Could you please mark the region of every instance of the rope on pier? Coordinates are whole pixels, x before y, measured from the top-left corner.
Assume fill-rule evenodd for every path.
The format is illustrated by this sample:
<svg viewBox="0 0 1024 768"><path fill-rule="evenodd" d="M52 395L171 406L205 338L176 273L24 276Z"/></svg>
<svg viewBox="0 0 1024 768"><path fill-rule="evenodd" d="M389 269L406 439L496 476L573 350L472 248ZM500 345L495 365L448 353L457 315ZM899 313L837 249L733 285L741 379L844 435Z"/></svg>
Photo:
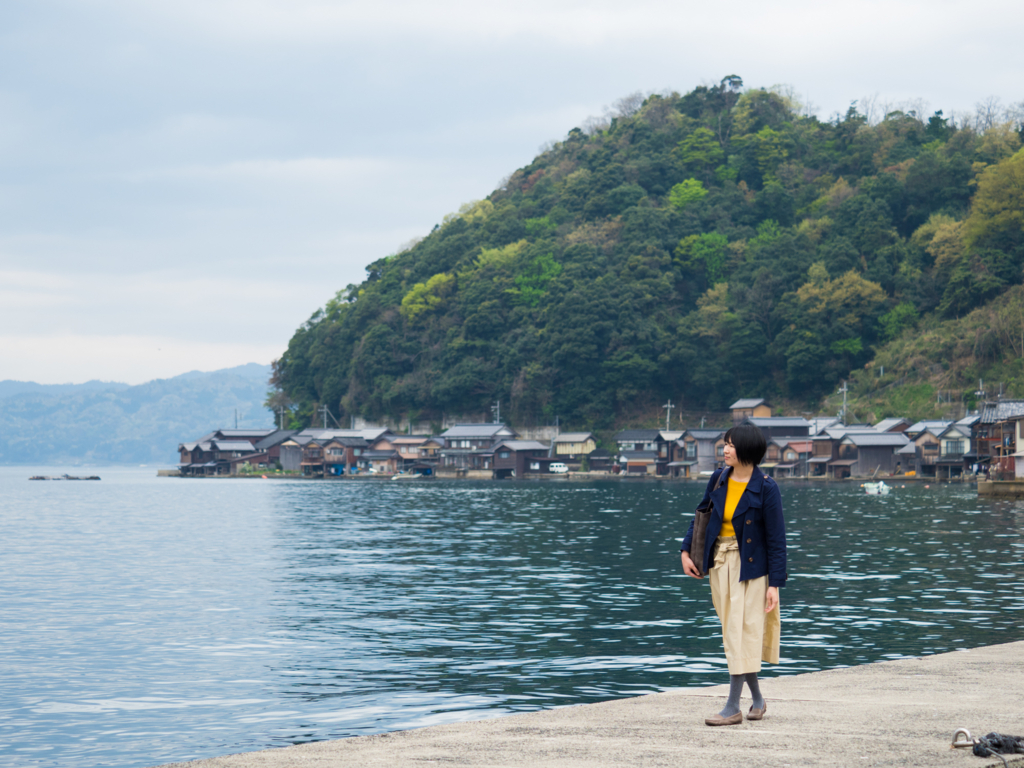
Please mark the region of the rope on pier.
<svg viewBox="0 0 1024 768"><path fill-rule="evenodd" d="M1024 754L1024 737L1003 735L992 731L982 738L972 739L969 731L964 728L959 728L954 732L951 748L971 747L974 755L982 757L996 756L1003 762L1004 766L1008 766L1008 762L1002 755Z"/></svg>
<svg viewBox="0 0 1024 768"><path fill-rule="evenodd" d="M976 740L972 750L974 755L982 757L998 756L1003 762L1004 766L1009 765L1002 755L1019 754L1024 754L1024 737L1005 735L992 732Z"/></svg>

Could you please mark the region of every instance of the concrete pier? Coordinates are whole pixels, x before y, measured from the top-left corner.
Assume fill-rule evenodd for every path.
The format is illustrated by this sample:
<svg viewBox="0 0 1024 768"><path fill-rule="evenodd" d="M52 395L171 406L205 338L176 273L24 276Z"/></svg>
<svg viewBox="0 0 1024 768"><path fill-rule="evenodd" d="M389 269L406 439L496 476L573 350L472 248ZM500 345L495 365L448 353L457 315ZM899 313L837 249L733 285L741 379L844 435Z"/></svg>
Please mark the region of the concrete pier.
<svg viewBox="0 0 1024 768"><path fill-rule="evenodd" d="M978 495L988 497L1019 499L1024 498L1024 480L1010 480L1006 481L978 481Z"/></svg>
<svg viewBox="0 0 1024 768"><path fill-rule="evenodd" d="M613 701L379 735L322 742L178 764L192 768L344 768L442 765L451 768L489 768L521 766L556 768L741 766L747 768L798 766L899 766L984 768L1004 765L998 757L976 758L969 749L950 749L950 740L956 728L965 727L976 737L991 732L1024 736L1024 641L944 654L764 680L761 687L768 700L765 720L726 727L706 727L703 718L722 709L728 686L681 690ZM1024 755L1007 757L1011 765L1024 766Z"/></svg>

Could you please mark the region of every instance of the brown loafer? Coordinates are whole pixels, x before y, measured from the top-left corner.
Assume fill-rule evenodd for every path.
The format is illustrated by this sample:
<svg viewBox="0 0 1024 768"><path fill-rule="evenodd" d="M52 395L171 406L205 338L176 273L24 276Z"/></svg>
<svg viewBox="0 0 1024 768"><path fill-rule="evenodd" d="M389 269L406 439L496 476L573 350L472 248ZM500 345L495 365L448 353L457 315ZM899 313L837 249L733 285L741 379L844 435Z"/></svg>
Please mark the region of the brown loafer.
<svg viewBox="0 0 1024 768"><path fill-rule="evenodd" d="M743 714L740 712L728 717L724 717L718 714L705 718L705 724L709 726L722 726L740 724L743 719Z"/></svg>
<svg viewBox="0 0 1024 768"><path fill-rule="evenodd" d="M752 705L747 715L747 720L760 720L763 718L767 708L767 701L761 709L755 709Z"/></svg>

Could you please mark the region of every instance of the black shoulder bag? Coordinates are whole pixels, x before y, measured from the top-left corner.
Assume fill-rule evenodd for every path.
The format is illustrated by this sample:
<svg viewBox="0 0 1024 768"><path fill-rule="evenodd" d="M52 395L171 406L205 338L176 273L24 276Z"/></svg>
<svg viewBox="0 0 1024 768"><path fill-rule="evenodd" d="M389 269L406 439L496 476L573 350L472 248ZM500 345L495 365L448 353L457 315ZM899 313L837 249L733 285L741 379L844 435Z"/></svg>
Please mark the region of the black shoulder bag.
<svg viewBox="0 0 1024 768"><path fill-rule="evenodd" d="M707 501L699 504L695 511L693 534L691 541L690 556L702 578L705 574L702 570L707 527L713 509L710 497L721 485L730 469L723 468ZM698 553L699 560L694 558L694 553Z"/></svg>

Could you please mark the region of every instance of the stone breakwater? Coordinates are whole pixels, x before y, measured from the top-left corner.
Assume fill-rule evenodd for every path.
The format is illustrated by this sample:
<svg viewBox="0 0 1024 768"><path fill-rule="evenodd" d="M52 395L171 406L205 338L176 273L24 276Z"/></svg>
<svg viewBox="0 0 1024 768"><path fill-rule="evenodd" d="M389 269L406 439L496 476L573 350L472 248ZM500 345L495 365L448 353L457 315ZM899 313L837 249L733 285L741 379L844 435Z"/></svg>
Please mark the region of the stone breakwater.
<svg viewBox="0 0 1024 768"><path fill-rule="evenodd" d="M439 764L452 768L496 768L500 766L541 766L548 768L723 766L899 766L984 768L1003 764L999 758L978 759L967 749L950 749L953 731L964 726L976 737L992 731L1015 735L1024 734L1024 641L916 658L911 658L764 680L761 686L768 702L765 720L714 729L703 725L704 716L720 709L727 694L727 686L680 690L606 702L372 736L335 740L176 764L180 768L340 768L418 766ZM1024 765L1023 755L1009 758L1011 765Z"/></svg>

